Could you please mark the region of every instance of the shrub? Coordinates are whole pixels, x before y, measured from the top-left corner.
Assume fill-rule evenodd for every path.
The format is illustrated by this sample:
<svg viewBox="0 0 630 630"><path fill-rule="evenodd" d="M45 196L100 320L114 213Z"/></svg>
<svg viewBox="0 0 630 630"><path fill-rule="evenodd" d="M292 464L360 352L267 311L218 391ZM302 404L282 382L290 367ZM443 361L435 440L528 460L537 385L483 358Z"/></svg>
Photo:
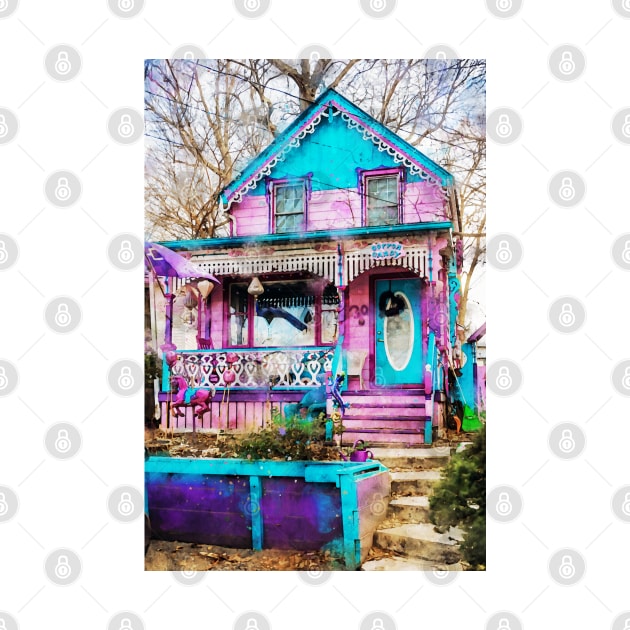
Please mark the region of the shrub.
<svg viewBox="0 0 630 630"><path fill-rule="evenodd" d="M462 528L464 532L464 541L461 546L462 557L472 570L485 570L486 556L486 430L485 423L470 445L460 453L455 453L444 470L442 478L430 499L430 520L440 528L455 526Z"/></svg>

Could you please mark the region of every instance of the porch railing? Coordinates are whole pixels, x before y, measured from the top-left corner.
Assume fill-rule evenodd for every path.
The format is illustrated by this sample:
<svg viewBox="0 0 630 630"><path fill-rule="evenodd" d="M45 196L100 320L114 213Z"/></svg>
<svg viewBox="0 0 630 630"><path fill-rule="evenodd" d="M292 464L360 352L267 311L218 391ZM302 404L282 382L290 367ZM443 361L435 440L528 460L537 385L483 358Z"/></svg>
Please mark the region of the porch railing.
<svg viewBox="0 0 630 630"><path fill-rule="evenodd" d="M172 374L184 376L191 387L227 387L242 389L247 388L267 388L271 384L275 387L295 388L308 387L317 387L323 385L325 373L331 371L334 347L302 347L288 348L277 348L204 350L177 351L177 361L172 368ZM227 380L233 382L226 382L225 373L231 373Z"/></svg>

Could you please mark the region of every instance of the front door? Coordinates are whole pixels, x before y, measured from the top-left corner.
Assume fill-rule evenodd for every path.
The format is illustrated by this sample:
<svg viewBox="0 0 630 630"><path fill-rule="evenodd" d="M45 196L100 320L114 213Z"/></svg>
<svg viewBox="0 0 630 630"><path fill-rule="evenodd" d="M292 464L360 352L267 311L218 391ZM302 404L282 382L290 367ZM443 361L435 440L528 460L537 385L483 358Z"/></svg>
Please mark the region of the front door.
<svg viewBox="0 0 630 630"><path fill-rule="evenodd" d="M400 280L377 280L375 284L375 359L374 384L378 387L388 387L406 385L420 385L422 372L422 346L420 300L420 279L402 279Z"/></svg>

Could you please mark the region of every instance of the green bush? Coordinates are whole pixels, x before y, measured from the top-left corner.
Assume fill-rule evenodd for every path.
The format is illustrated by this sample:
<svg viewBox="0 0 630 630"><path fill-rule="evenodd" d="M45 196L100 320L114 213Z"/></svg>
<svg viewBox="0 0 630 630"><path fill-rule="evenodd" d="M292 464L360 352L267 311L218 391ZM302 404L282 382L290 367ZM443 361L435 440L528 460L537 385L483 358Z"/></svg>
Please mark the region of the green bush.
<svg viewBox="0 0 630 630"><path fill-rule="evenodd" d="M470 445L460 453L455 453L444 470L442 478L430 499L430 517L432 522L440 528L446 529L452 526L460 527L464 532L464 541L461 546L462 559L474 570L485 570L486 556L486 431L485 423Z"/></svg>

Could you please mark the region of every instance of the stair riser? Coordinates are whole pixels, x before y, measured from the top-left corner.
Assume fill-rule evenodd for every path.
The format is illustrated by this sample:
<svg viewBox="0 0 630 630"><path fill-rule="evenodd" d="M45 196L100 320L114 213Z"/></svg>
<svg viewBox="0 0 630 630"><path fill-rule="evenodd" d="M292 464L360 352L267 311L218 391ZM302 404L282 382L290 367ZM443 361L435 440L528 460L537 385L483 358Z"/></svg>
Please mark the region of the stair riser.
<svg viewBox="0 0 630 630"><path fill-rule="evenodd" d="M422 479L418 480L392 480L391 485L391 493L400 496L407 496L430 495L434 487L440 480Z"/></svg>
<svg viewBox="0 0 630 630"><path fill-rule="evenodd" d="M374 433L370 432L361 432L361 429L352 429L344 432L343 437L343 446L347 445L352 446L355 440L362 439L371 446L381 445L402 448L410 446L416 446L424 444L424 435L420 433L416 434L402 434L379 432Z"/></svg>
<svg viewBox="0 0 630 630"><path fill-rule="evenodd" d="M432 470L442 468L450 461L448 456L443 457L410 458L400 457L378 457L378 460L385 466L389 468L398 468L418 471L423 470Z"/></svg>
<svg viewBox="0 0 630 630"><path fill-rule="evenodd" d="M388 509L387 519L393 518L399 521L407 523L430 523L429 514L430 511L428 507L404 506L390 505Z"/></svg>
<svg viewBox="0 0 630 630"><path fill-rule="evenodd" d="M342 421L344 429L370 428L396 431L394 430L398 429L415 430L420 431L424 429L424 419L397 420L391 417L362 417L358 418L345 416Z"/></svg>
<svg viewBox="0 0 630 630"><path fill-rule="evenodd" d="M388 534L377 530L375 536L374 543L379 548L427 560L449 564L457 562L460 558L457 545L447 545L437 542L425 541L404 536Z"/></svg>
<svg viewBox="0 0 630 630"><path fill-rule="evenodd" d="M346 419L356 417L368 418L413 419L423 419L427 416L423 408L404 408L388 409L381 407L373 407L355 408L349 407L342 418Z"/></svg>
<svg viewBox="0 0 630 630"><path fill-rule="evenodd" d="M424 395L407 396L399 394L389 394L385 393L377 395L361 396L353 395L345 391L342 395L344 402L352 405L352 403L377 407L403 408L410 404L419 405L424 405L426 400Z"/></svg>

